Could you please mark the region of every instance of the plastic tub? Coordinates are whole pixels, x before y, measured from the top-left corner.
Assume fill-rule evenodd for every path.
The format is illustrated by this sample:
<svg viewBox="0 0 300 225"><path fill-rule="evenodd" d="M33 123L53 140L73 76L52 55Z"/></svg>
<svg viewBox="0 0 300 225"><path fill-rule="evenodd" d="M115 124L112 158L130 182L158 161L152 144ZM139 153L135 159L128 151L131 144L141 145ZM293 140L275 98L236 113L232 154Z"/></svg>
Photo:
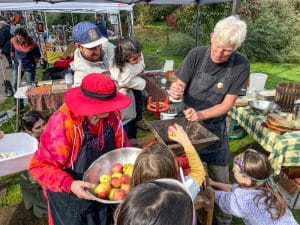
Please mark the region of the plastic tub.
<svg viewBox="0 0 300 225"><path fill-rule="evenodd" d="M250 75L249 86L249 90L253 92L257 91L264 90L265 85L268 77L268 75L261 73L251 73Z"/></svg>
<svg viewBox="0 0 300 225"><path fill-rule="evenodd" d="M23 171L28 169L30 161L34 152L38 149L38 142L35 138L31 136L26 133L19 133L5 134L3 138L0 141L0 153L9 154L15 155L4 159L0 159L0 176L3 176Z"/></svg>

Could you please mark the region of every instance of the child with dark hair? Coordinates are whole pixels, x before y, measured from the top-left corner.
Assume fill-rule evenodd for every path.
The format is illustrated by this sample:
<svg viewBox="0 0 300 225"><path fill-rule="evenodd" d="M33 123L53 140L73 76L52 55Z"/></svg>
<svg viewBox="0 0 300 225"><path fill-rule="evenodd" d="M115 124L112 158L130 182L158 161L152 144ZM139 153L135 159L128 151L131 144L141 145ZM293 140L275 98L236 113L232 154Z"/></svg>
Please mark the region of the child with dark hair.
<svg viewBox="0 0 300 225"><path fill-rule="evenodd" d="M286 201L278 189L273 178L274 177L273 170L269 161L266 156L253 149L249 149L234 158L233 172L235 178L238 183L233 185L221 183L210 180L210 185L223 191L215 191L215 201L224 212L242 218L246 225L254 225L258 224L263 225L298 225L287 206Z"/></svg>
<svg viewBox="0 0 300 225"><path fill-rule="evenodd" d="M25 113L22 118L21 121L21 125L24 131L39 140L39 138L43 132L44 130L45 122L43 116L37 111L30 111L26 113Z"/></svg>
<svg viewBox="0 0 300 225"><path fill-rule="evenodd" d="M139 155L136 160L134 165L133 174L131 180L131 186L135 187L144 182L162 178L169 178L178 179L178 169L175 156L171 150L167 147L161 144L154 144L149 147L143 150ZM201 161L195 149L183 128L177 124L173 124L175 125L168 128L168 134L170 139L179 143L183 146L186 155L188 159L191 170L188 175L189 176L184 177L184 182L187 187L192 198L194 200L202 185L205 179L205 171Z"/></svg>
<svg viewBox="0 0 300 225"><path fill-rule="evenodd" d="M144 90L146 83L144 79L138 75L143 71L145 67L144 60L142 54L142 47L138 40L132 37L126 37L121 39L120 39L116 46L115 51L114 65L110 70L111 78L116 81L120 92L129 96L133 94L134 96L132 100L134 100L135 108L136 115L135 118L129 118L122 121L126 124L125 127L129 139L136 139L137 128L144 130L148 130L148 128L142 119L143 101L142 90Z"/></svg>
<svg viewBox="0 0 300 225"><path fill-rule="evenodd" d="M119 205L115 213L115 225L148 225L152 224L159 225L190 225L195 224L195 218L193 202L186 189L182 183L173 179L159 179L157 180L143 183L131 190L124 201Z"/></svg>
<svg viewBox="0 0 300 225"><path fill-rule="evenodd" d="M31 176L28 171L27 171L20 174L20 179L19 177L21 191L23 196L25 208L29 210L32 208L34 215L39 218L47 218L47 203L42 190L41 186ZM22 116L21 123L22 129L27 133L32 136L39 140L39 139L42 134L44 130L45 122L43 116L39 112L35 111L29 111Z"/></svg>

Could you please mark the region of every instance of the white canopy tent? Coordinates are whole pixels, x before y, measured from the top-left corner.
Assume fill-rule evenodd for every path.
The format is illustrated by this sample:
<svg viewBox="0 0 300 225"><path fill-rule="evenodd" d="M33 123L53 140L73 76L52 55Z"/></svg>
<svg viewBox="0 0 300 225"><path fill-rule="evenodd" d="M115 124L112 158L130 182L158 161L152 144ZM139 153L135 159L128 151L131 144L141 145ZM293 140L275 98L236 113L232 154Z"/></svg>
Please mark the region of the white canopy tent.
<svg viewBox="0 0 300 225"><path fill-rule="evenodd" d="M186 4L194 4L192 3L206 4L222 2L227 1L233 1L231 0L183 0L0 0L0 3L11 3L34 2L34 3L39 2L37 3L43 2L47 2L51 4L58 4L64 2L79 2L83 3L84 2L103 3L124 3L129 4L138 3L142 3L144 2L152 4L179 4L177 5Z"/></svg>
<svg viewBox="0 0 300 225"><path fill-rule="evenodd" d="M58 2L54 4L49 2L39 1L38 2L34 1L26 0L28 1L18 0L14 1L14 0L9 1L4 0L0 0L0 11L32 11L55 12L60 12L71 13L101 13L118 14L119 25L121 27L120 18L120 14L119 16L120 11L125 11L129 12L131 23L129 27L131 27L129 33L133 36L133 13L132 15L133 8L133 4L118 3L114 3L110 2L105 4L105 1L96 2L90 1L92 2L80 2L70 1ZM73 15L72 17L72 24L73 22ZM46 22L46 29L47 27L47 20ZM46 13L45 15L45 21L46 19ZM120 27L119 30L122 31Z"/></svg>
<svg viewBox="0 0 300 225"><path fill-rule="evenodd" d="M130 5L122 3L114 3L92 2L80 2L82 3L72 1L53 4L46 2L38 2L38 3L26 1L27 2L18 3L12 0L8 3L0 3L0 10L3 11L11 10L12 11L19 11L38 10L42 11L63 12L100 12L119 13L119 11L133 11L133 5Z"/></svg>

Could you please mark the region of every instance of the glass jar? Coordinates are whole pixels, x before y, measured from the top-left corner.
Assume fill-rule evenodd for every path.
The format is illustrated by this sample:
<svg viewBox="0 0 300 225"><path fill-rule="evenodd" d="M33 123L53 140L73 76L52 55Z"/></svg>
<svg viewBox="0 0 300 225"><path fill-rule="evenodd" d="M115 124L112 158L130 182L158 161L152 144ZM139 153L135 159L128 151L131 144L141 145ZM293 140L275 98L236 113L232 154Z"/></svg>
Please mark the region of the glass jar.
<svg viewBox="0 0 300 225"><path fill-rule="evenodd" d="M294 101L294 105L293 112L295 115L295 120L300 120L300 99L298 99Z"/></svg>

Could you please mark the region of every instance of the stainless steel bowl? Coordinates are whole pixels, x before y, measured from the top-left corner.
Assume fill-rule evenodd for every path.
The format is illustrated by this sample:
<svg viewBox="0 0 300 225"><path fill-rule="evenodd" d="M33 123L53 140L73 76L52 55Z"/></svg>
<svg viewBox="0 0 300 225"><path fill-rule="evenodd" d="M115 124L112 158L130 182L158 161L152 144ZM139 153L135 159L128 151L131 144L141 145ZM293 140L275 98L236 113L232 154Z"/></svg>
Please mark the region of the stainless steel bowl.
<svg viewBox="0 0 300 225"><path fill-rule="evenodd" d="M265 115L269 113L271 113L275 111L280 109L280 107L275 103L270 101L258 100L253 100L249 102L249 105L256 114Z"/></svg>
<svg viewBox="0 0 300 225"><path fill-rule="evenodd" d="M117 149L109 152L99 157L87 170L84 174L83 176L83 180L92 183L96 185L99 184L100 178L101 175L105 173L110 173L111 167L114 163L120 163L124 165L126 163L132 163L134 164L137 157L143 149L132 147L125 147L123 148ZM95 194L93 189L86 189L87 193L95 200L102 203L109 204L117 204L121 202L122 201L114 201L102 199L98 198Z"/></svg>
<svg viewBox="0 0 300 225"><path fill-rule="evenodd" d="M257 99L267 101L273 101L275 97L276 91L277 90L273 89L271 90L262 90L254 92L256 93L256 95Z"/></svg>

